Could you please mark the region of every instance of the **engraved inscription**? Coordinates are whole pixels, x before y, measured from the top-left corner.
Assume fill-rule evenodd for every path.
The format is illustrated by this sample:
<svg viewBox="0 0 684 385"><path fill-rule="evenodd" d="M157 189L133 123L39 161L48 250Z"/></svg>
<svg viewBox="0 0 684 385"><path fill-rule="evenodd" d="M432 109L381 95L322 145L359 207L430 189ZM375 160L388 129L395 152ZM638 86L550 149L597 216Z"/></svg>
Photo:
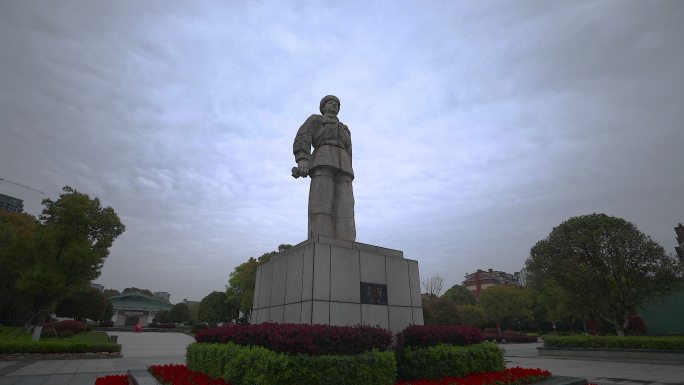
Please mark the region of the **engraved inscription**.
<svg viewBox="0 0 684 385"><path fill-rule="evenodd" d="M387 305L387 285L371 283L361 282L360 284L361 304L368 304Z"/></svg>

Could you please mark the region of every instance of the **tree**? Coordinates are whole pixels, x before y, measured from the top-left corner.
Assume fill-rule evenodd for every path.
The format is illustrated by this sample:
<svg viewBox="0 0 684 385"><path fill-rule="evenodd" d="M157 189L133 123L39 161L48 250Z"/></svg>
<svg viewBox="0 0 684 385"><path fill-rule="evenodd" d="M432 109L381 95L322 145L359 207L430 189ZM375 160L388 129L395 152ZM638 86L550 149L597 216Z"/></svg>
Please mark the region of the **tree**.
<svg viewBox="0 0 684 385"><path fill-rule="evenodd" d="M531 284L541 288L550 279L560 292L558 298L570 308L581 306L582 312L591 312L613 325L618 335L622 336L629 325L629 316L649 299L670 293L681 278L681 265L659 245L637 229L635 225L623 219L602 214L593 214L571 218L554 228L548 236L533 246L526 264L531 274Z"/></svg>
<svg viewBox="0 0 684 385"><path fill-rule="evenodd" d="M423 287L426 295L427 293L429 297L437 297L441 294L443 282L443 278L439 275L434 275L422 282Z"/></svg>
<svg viewBox="0 0 684 385"><path fill-rule="evenodd" d="M269 261L272 256L277 254L292 247L292 245L286 244L282 244L278 246L278 251L274 251L265 253L257 259L250 257L247 262L237 266L234 271L230 274L226 293L228 298L228 302L235 303L240 312L244 314L247 320L251 313L251 309L253 302L254 290L256 282L256 273L257 267L264 264Z"/></svg>
<svg viewBox="0 0 684 385"><path fill-rule="evenodd" d="M104 289L103 293L106 297L110 297L117 296L121 294L118 290L112 289Z"/></svg>
<svg viewBox="0 0 684 385"><path fill-rule="evenodd" d="M427 325L432 325L439 324L443 325L448 324L462 324L458 307L454 302L448 299L432 296L428 294L423 294L423 309L424 323Z"/></svg>
<svg viewBox="0 0 684 385"><path fill-rule="evenodd" d="M482 307L475 305L457 305L457 309L460 317L460 322L461 324L475 327L480 328L484 327L487 319L485 311Z"/></svg>
<svg viewBox="0 0 684 385"><path fill-rule="evenodd" d="M151 297L155 297L153 292L147 289L142 289L135 287L128 287L130 288L125 288L121 294L125 294L133 292L138 292L142 293Z"/></svg>
<svg viewBox="0 0 684 385"><path fill-rule="evenodd" d="M516 320L522 322L526 322L532 319L532 300L527 292L523 287L512 285L502 285L498 286L491 286L482 291L480 295L480 305L484 310L489 321L500 325L507 328L517 326Z"/></svg>
<svg viewBox="0 0 684 385"><path fill-rule="evenodd" d="M99 199L90 197L67 186L63 188L64 193L55 201L48 199L43 200L44 209L38 221L27 214L15 215L0 214L0 266L2 266L0 304L0 322L19 323L27 321L27 314L52 309L58 301L87 288L92 281L100 275L100 271L114 240L124 232L125 228L112 208L101 206ZM35 323L43 324L39 318Z"/></svg>
<svg viewBox="0 0 684 385"><path fill-rule="evenodd" d="M99 321L112 318L111 313L107 318L107 307L111 308L111 302L103 293L93 288L89 288L78 292L60 301L56 308L56 315L62 317L70 317L76 319L90 319L95 321Z"/></svg>
<svg viewBox="0 0 684 385"><path fill-rule="evenodd" d="M228 320L237 318L237 315L233 308L229 302L226 293L222 292L214 291L203 298L200 303L198 320L206 322L213 323L223 322Z"/></svg>
<svg viewBox="0 0 684 385"><path fill-rule="evenodd" d="M441 296L444 298L448 298L457 304L462 305L475 305L476 301L474 294L463 285L454 285Z"/></svg>
<svg viewBox="0 0 684 385"><path fill-rule="evenodd" d="M169 322L182 323L187 323L191 321L191 316L189 308L186 304L181 302L173 306L169 311Z"/></svg>
<svg viewBox="0 0 684 385"><path fill-rule="evenodd" d="M191 303L187 303L187 305L190 315L191 322L194 323L199 322L199 303L193 302L189 302Z"/></svg>
<svg viewBox="0 0 684 385"><path fill-rule="evenodd" d="M153 319L153 322L158 323L165 323L174 322L171 319L170 311L161 311L157 313Z"/></svg>
<svg viewBox="0 0 684 385"><path fill-rule="evenodd" d="M0 210L0 323L19 324L26 322L33 312L33 303L32 294L17 289L16 283L22 275L27 273L34 250L34 244L37 231L41 225L33 216L22 213L16 213Z"/></svg>

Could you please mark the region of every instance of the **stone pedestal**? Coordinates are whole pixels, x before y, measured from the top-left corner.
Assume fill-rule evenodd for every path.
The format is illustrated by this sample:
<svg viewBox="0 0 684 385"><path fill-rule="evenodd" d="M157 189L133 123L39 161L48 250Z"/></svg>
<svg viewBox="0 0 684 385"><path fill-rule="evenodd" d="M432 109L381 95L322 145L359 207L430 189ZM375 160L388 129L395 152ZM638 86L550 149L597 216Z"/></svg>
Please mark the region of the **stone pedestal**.
<svg viewBox="0 0 684 385"><path fill-rule="evenodd" d="M319 236L308 240L272 257L270 261L257 269L255 291L252 313L252 323L272 322L341 325L351 325L364 324L381 327L396 332L411 324L423 325L423 317L418 266L417 261L404 258L401 251L355 242L341 240L324 236Z"/></svg>

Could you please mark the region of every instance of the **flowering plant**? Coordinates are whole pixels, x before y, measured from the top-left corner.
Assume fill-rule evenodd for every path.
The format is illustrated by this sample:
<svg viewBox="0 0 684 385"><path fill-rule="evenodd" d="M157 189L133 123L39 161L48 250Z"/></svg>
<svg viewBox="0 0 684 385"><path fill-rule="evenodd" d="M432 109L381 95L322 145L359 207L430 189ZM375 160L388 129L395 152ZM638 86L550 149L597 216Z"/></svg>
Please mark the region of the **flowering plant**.
<svg viewBox="0 0 684 385"><path fill-rule="evenodd" d="M515 367L503 371L476 373L462 378L448 377L432 380L414 380L397 382L395 385L522 385L529 384L543 380L551 376L550 372L540 369L531 369ZM148 370L161 382L167 385L231 385L222 379L213 379L205 374L189 370L185 365L151 365ZM95 385L127 385L127 383L111 382L100 382L101 379L112 377L126 377L124 376L108 376L99 378Z"/></svg>
<svg viewBox="0 0 684 385"><path fill-rule="evenodd" d="M262 323L254 325L231 324L199 331L195 337L196 341L202 343L223 343L232 342L238 345L254 345L264 347L270 350L290 354L327 355L352 355L375 349L386 350L392 342L392 333L379 327L363 326L339 326L296 324Z"/></svg>
<svg viewBox="0 0 684 385"><path fill-rule="evenodd" d="M75 320L64 320L58 322L48 321L44 326L45 329L53 329L59 332L66 331L74 333L78 333L83 332L87 330L87 328L85 324L79 321Z"/></svg>
<svg viewBox="0 0 684 385"><path fill-rule="evenodd" d="M551 373L545 370L514 367L502 371L478 373L474 373L462 378L448 377L444 377L439 379L425 380L416 380L400 381L394 385L522 385L537 382L550 377Z"/></svg>
<svg viewBox="0 0 684 385"><path fill-rule="evenodd" d="M420 347L433 346L439 344L464 345L469 345L478 343L483 341L482 335L479 329L470 326L460 325L411 325L397 334L398 345L400 349L406 346L422 346Z"/></svg>
<svg viewBox="0 0 684 385"><path fill-rule="evenodd" d="M166 365L153 365L148 368L152 375L164 384L169 385L230 385L220 378L218 379L214 379L203 373L189 370L186 365L176 364L170 364ZM95 384L98 385L120 385L118 384Z"/></svg>
<svg viewBox="0 0 684 385"><path fill-rule="evenodd" d="M96 380L95 385L130 385L128 380L127 375L107 375L109 376L98 377Z"/></svg>

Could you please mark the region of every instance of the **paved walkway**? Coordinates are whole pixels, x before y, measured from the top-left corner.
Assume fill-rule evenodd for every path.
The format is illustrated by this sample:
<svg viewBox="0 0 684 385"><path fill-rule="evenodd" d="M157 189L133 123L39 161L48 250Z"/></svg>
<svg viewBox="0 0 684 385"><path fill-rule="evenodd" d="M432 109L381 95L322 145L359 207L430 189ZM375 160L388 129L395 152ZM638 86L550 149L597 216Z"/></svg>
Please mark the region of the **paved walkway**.
<svg viewBox="0 0 684 385"><path fill-rule="evenodd" d="M153 364L185 363L185 347L194 340L191 336L179 333L161 333L147 332L143 333L117 332L118 342L122 344L122 358L105 359L52 360L30 361L0 361L0 385L94 385L96 377L112 374L125 374L128 369L143 369ZM684 385L684 366L680 365L648 362L602 361L583 359L572 359L553 357L538 357L536 349L540 344L504 344L506 363L508 367L516 366L547 369L555 375L587 378L591 382L603 385Z"/></svg>
<svg viewBox="0 0 684 385"><path fill-rule="evenodd" d="M162 333L146 332L142 333L124 332L110 333L118 336L118 343L122 344L122 358L60 360L16 361L0 361L0 385L94 385L96 377L112 374L125 374L128 369L144 369L149 365L158 364L185 363L185 347L194 341L193 337L180 333Z"/></svg>
<svg viewBox="0 0 684 385"><path fill-rule="evenodd" d="M501 345L505 350L505 358L507 367L519 366L533 368L541 368L549 371L558 376L582 377L591 382L604 385L618 384L623 385L650 385L671 384L684 385L684 366L659 362L631 360L609 361L605 360L568 358L538 356L536 348L543 344L505 344Z"/></svg>

